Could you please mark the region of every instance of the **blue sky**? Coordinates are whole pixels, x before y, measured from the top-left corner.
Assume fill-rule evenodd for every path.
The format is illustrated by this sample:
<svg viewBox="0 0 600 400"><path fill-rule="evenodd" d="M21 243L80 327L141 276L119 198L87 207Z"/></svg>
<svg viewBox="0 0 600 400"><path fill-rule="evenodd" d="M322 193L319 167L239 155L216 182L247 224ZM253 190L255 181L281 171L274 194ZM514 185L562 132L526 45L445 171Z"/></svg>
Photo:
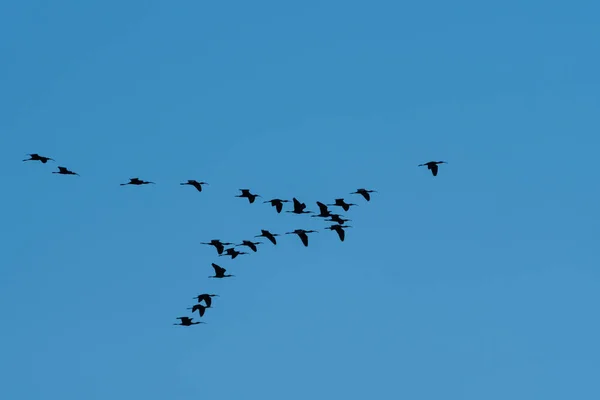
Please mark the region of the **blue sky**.
<svg viewBox="0 0 600 400"><path fill-rule="evenodd" d="M595 158L599 140L600 5L593 1L411 2L306 1L299 4L279 1L71 2L10 2L0 8L0 172L4 185L0 235L1 399L241 399L527 399L598 399L599 349L598 195ZM270 206L233 197L244 187L266 197L299 198L315 211L315 201L331 202L336 197L351 198L360 205L345 214L353 221L344 244L317 219L275 212ZM299 228L320 230L304 249L297 237L283 236L276 247L265 242L256 253L229 261L201 242L215 238L237 242L257 235L262 227L280 233ZM220 295L202 319L208 324L186 328L172 325L202 291ZM228 280L207 279L214 261L237 276ZM370 203L347 194L360 186L379 190ZM21 163L26 152L54 157L58 163ZM436 177L416 165L431 160L447 160ZM178 184L190 178L210 182L203 193ZM135 176L158 183L142 187L118 186ZM77 171L81 177L50 174L58 164Z"/></svg>

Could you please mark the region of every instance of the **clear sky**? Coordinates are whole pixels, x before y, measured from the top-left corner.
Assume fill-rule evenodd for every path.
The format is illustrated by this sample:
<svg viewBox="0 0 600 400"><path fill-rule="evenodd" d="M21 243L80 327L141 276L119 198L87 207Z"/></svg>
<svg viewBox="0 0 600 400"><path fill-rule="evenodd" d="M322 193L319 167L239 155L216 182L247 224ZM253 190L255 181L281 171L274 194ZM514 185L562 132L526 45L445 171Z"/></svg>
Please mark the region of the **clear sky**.
<svg viewBox="0 0 600 400"><path fill-rule="evenodd" d="M0 171L2 182L0 240L0 399L239 399L584 400L600 398L600 327L599 186L595 159L600 142L600 32L597 1L304 1L72 1L6 1L0 8ZM233 197L244 187L265 197L298 198L315 211L315 200L329 203L339 196L360 204L346 214L352 221L344 244L316 218L277 212L267 204ZM283 236L276 247L265 241L257 253L229 260L199 242L215 238L237 242L257 235L262 227L280 233L298 228L319 229L306 249L294 235ZM208 324L190 327L172 326L202 292L220 294L202 319ZM215 261L237 277L223 280L208 279ZM57 163L20 162L28 152L55 157ZM360 187L378 190L370 203L348 193ZM190 178L210 183L202 193L178 184ZM436 178L418 163L445 160ZM135 176L158 183L139 187L118 185ZM75 170L81 177L51 174L59 164Z"/></svg>

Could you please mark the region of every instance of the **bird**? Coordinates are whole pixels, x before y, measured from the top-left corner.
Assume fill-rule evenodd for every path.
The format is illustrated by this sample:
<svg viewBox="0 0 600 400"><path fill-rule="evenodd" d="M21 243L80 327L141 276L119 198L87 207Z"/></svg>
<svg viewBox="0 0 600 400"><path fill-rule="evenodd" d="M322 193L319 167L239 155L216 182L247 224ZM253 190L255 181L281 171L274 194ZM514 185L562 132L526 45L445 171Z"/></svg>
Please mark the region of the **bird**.
<svg viewBox="0 0 600 400"><path fill-rule="evenodd" d="M338 224L336 225L332 225L328 227L326 227L326 229L330 229L332 231L336 231L341 241L343 242L345 238L345 233L344 228L348 228L352 226L340 225L342 224Z"/></svg>
<svg viewBox="0 0 600 400"><path fill-rule="evenodd" d="M286 232L286 234L297 234L306 248L308 245L308 233L318 233L318 231L312 230L297 229L292 232Z"/></svg>
<svg viewBox="0 0 600 400"><path fill-rule="evenodd" d="M356 192L352 192L349 194L358 194L362 195L365 199L366 201L370 201L370 193L377 193L377 191L373 190L369 190L362 188L360 188L355 191Z"/></svg>
<svg viewBox="0 0 600 400"><path fill-rule="evenodd" d="M214 263L211 264L215 271L215 275L213 276L209 276L209 278L220 278L233 277L236 275L225 274L226 270L226 269L221 267L218 265Z"/></svg>
<svg viewBox="0 0 600 400"><path fill-rule="evenodd" d="M327 204L330 206L337 206L341 207L347 212L350 208L352 206L357 206L357 204L349 203L345 203L344 199L342 198L338 198L340 199L335 199L335 203L333 204Z"/></svg>
<svg viewBox="0 0 600 400"><path fill-rule="evenodd" d="M249 189L239 189L242 193L239 195L234 196L236 197L240 197L247 198L249 201L249 203L254 203L255 199L258 197L263 197L257 194L251 194Z"/></svg>
<svg viewBox="0 0 600 400"><path fill-rule="evenodd" d="M342 218L339 214L331 214L330 219L325 220L325 221L330 222L335 222L341 225L348 221L352 221L350 219L346 219Z"/></svg>
<svg viewBox="0 0 600 400"><path fill-rule="evenodd" d="M181 323L177 324L175 324L173 325L189 326L197 324L205 324L205 322L192 322L193 318L187 317L180 317L176 318L181 320Z"/></svg>
<svg viewBox="0 0 600 400"><path fill-rule="evenodd" d="M286 203L290 201L288 200L277 199L273 199L271 200L262 202L265 203L270 203L271 205L272 206L276 208L277 213L281 213L283 207L283 203Z"/></svg>
<svg viewBox="0 0 600 400"><path fill-rule="evenodd" d="M195 180L188 180L188 181L184 183L180 183L180 185L189 185L193 186L200 192L202 192L202 185L208 185L208 183L206 182L199 182Z"/></svg>
<svg viewBox="0 0 600 400"><path fill-rule="evenodd" d="M249 253L245 252L240 252L236 250L233 248L229 248L225 250L225 254L220 254L220 256L231 256L231 259L235 259L238 255L247 254Z"/></svg>
<svg viewBox="0 0 600 400"><path fill-rule="evenodd" d="M241 244L237 244L236 246L246 246L250 248L254 253L255 251L256 253L257 249L256 245L261 244L263 243L261 242L254 242L246 240L243 240Z"/></svg>
<svg viewBox="0 0 600 400"><path fill-rule="evenodd" d="M278 234L274 234L270 232L267 230L262 230L261 228L261 234L259 235L254 236L257 237L264 237L271 241L275 246L277 243L275 236L281 236Z"/></svg>
<svg viewBox="0 0 600 400"><path fill-rule="evenodd" d="M130 182L126 183L122 183L120 184L121 186L130 185L137 185L152 184L156 184L153 182L141 180L139 178L135 177L136 178L130 178Z"/></svg>
<svg viewBox="0 0 600 400"><path fill-rule="evenodd" d="M220 255L223 253L225 244L226 245L233 245L233 243L225 242L221 242L220 240L216 239L212 239L211 242L200 242L201 244L210 245L214 246L216 249L218 254Z"/></svg>
<svg viewBox="0 0 600 400"><path fill-rule="evenodd" d="M301 203L300 201L295 198L293 198L293 210L289 211L285 211L288 212L298 214L303 214L314 213L311 211L305 211L306 205L305 203Z"/></svg>
<svg viewBox="0 0 600 400"><path fill-rule="evenodd" d="M420 166L427 166L428 169L431 170L433 176L437 176L438 170L438 165L436 164L439 164L448 163L444 161L431 161L426 163L417 165Z"/></svg>
<svg viewBox="0 0 600 400"><path fill-rule="evenodd" d="M204 301L206 305L207 308L210 308L212 303L212 297L219 297L219 295L213 294L201 294L197 296L192 299L197 299L198 304L199 303L202 301Z"/></svg>
<svg viewBox="0 0 600 400"><path fill-rule="evenodd" d="M59 171L53 171L52 173L56 174L71 175L75 175L79 176L79 174L69 170L65 167L60 166L58 167Z"/></svg>
<svg viewBox="0 0 600 400"><path fill-rule="evenodd" d="M331 217L332 214L331 213L328 209L327 205L324 204L318 201L316 203L318 206L320 210L320 213L316 215L310 216L313 217L321 217L325 218L327 217Z"/></svg>
<svg viewBox="0 0 600 400"><path fill-rule="evenodd" d="M55 161L55 160L49 157L40 156L39 154L35 153L31 154L26 154L31 157L29 159L25 159L22 161L40 161L45 164L49 160Z"/></svg>
<svg viewBox="0 0 600 400"><path fill-rule="evenodd" d="M185 309L192 310L192 315L197 310L201 318L205 314L205 310L208 308L212 308L212 307L199 304L195 304L194 306L190 308L187 308Z"/></svg>

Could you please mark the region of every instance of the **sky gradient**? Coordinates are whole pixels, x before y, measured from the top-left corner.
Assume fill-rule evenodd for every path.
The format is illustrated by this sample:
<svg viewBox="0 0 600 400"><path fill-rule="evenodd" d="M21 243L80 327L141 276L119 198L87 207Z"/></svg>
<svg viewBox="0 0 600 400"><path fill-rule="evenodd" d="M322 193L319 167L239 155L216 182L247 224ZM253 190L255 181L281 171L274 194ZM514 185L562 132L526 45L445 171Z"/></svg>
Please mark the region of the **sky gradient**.
<svg viewBox="0 0 600 400"><path fill-rule="evenodd" d="M599 187L595 159L600 140L600 50L599 3L590 1L507 1L500 3L432 0L402 4L396 1L215 2L79 1L9 2L0 7L0 173L3 183L0 232L1 399L274 399L551 400L600 398L599 377ZM316 218L275 212L269 205L233 197L244 187L267 198L299 198L314 212L317 200L328 203L341 196L360 205L344 214L353 219L344 244ZM280 234L297 228L318 229L306 249L297 237L286 234L275 247L265 240L257 253L228 260L200 242L218 238L235 243L269 229ZM193 296L205 292L219 294L199 326L172 326L194 303ZM55 157L57 163L21 163L27 152ZM432 160L447 160L436 177L418 164ZM237 277L210 280L212 261ZM178 184L190 178L210 183L202 193ZM349 193L361 187L378 190L369 203ZM136 176L157 183L146 187L118 186ZM81 177L51 174L59 164L76 171Z"/></svg>

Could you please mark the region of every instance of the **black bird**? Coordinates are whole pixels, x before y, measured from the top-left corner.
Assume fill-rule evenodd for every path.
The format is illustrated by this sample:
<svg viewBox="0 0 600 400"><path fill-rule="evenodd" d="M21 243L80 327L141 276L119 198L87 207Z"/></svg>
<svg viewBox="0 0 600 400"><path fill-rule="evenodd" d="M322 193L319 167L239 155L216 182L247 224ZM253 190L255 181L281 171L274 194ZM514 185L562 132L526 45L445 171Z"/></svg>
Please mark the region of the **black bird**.
<svg viewBox="0 0 600 400"><path fill-rule="evenodd" d="M206 182L199 182L195 180L188 180L188 181L184 183L180 183L180 185L189 185L194 186L200 193L202 190L202 185L208 185L208 183Z"/></svg>
<svg viewBox="0 0 600 400"><path fill-rule="evenodd" d="M335 222L341 225L348 221L352 221L350 219L346 219L342 218L339 214L331 214L330 219L325 220L328 222Z"/></svg>
<svg viewBox="0 0 600 400"><path fill-rule="evenodd" d="M52 173L58 174L69 175L75 175L79 176L79 174L69 170L65 167L60 166L58 167L59 171L53 171Z"/></svg>
<svg viewBox="0 0 600 400"><path fill-rule="evenodd" d="M205 322L192 322L193 318L187 317L180 317L176 318L181 320L181 323L177 324L173 324L176 325L189 326L197 324L205 324Z"/></svg>
<svg viewBox="0 0 600 400"><path fill-rule="evenodd" d="M48 157L40 156L39 154L35 153L31 154L26 154L31 157L29 159L25 159L22 161L40 161L45 164L49 160L56 161L53 159Z"/></svg>
<svg viewBox="0 0 600 400"><path fill-rule="evenodd" d="M352 226L348 226L339 224L338 225L334 225L327 227L326 228L326 229L330 229L332 231L336 231L341 241L343 242L345 238L345 232L343 228L348 228Z"/></svg>
<svg viewBox="0 0 600 400"><path fill-rule="evenodd" d="M294 209L290 211L285 211L288 212L298 214L305 214L312 213L314 212L308 211L304 211L306 207L306 204L301 202L295 198L293 198L293 205Z"/></svg>
<svg viewBox="0 0 600 400"><path fill-rule="evenodd" d="M238 255L245 254L249 254L245 252L240 252L236 250L233 248L229 248L225 250L225 254L220 254L220 256L231 256L231 259L235 259Z"/></svg>
<svg viewBox="0 0 600 400"><path fill-rule="evenodd" d="M215 275L213 276L209 276L209 278L220 278L233 277L236 275L225 274L226 270L226 269L221 267L214 263L211 264L215 271Z"/></svg>
<svg viewBox="0 0 600 400"><path fill-rule="evenodd" d="M281 236L278 234L274 234L270 232L267 230L262 230L261 228L261 232L263 232L259 235L254 236L257 237L264 237L271 241L275 246L277 243L275 236Z"/></svg>
<svg viewBox="0 0 600 400"><path fill-rule="evenodd" d="M318 201L316 203L318 206L320 210L320 213L316 215L310 216L313 217L324 217L322 218L330 217L333 215L328 209L327 205L324 204Z"/></svg>
<svg viewBox="0 0 600 400"><path fill-rule="evenodd" d="M308 233L318 233L318 231L312 230L296 229L295 231L291 232L286 232L286 234L297 234L306 248L308 245Z"/></svg>
<svg viewBox="0 0 600 400"><path fill-rule="evenodd" d="M271 205L272 206L276 208L277 213L281 213L283 207L283 203L286 203L290 201L288 200L277 199L273 199L271 200L262 202L265 203L270 203Z"/></svg>
<svg viewBox="0 0 600 400"><path fill-rule="evenodd" d="M212 297L219 297L219 295L213 294L201 294L193 298L198 300L196 301L199 303L203 301L205 302L207 308L210 308L212 303Z"/></svg>
<svg viewBox="0 0 600 400"><path fill-rule="evenodd" d="M366 201L370 201L370 193L377 193L377 191L373 190L369 190L362 188L360 188L355 191L356 192L352 192L349 194L358 194L362 195L365 199Z"/></svg>
<svg viewBox="0 0 600 400"><path fill-rule="evenodd" d="M256 253L257 249L256 245L261 244L263 243L261 242L254 242L246 240L242 240L244 241L240 244L236 245L237 246L246 246L250 248L254 253L255 251Z"/></svg>
<svg viewBox="0 0 600 400"><path fill-rule="evenodd" d="M350 208L352 206L357 206L357 204L349 203L345 203L344 199L342 198L338 198L340 199L335 199L335 203L333 204L327 204L330 206L337 206L341 207L347 212Z"/></svg>
<svg viewBox="0 0 600 400"><path fill-rule="evenodd" d="M205 310L208 308L212 308L211 307L202 305L200 304L195 304L194 306L190 308L187 308L185 309L192 310L192 315L197 310L201 318L205 314Z"/></svg>
<svg viewBox="0 0 600 400"><path fill-rule="evenodd" d="M423 164L421 164L417 165L420 166L427 166L428 169L432 171L433 176L437 176L438 170L438 165L436 164L439 164L448 163L444 161L431 161Z"/></svg>
<svg viewBox="0 0 600 400"><path fill-rule="evenodd" d="M153 182L141 180L139 178L135 177L136 178L130 178L130 181L131 182L119 184L122 186L127 185L137 185L152 184L156 184Z"/></svg>
<svg viewBox="0 0 600 400"><path fill-rule="evenodd" d="M258 197L263 197L257 194L251 194L249 189L239 189L242 193L239 195L234 196L236 197L240 197L247 198L249 201L249 203L254 203L255 199Z"/></svg>
<svg viewBox="0 0 600 400"><path fill-rule="evenodd" d="M212 242L200 242L201 244L210 245L214 246L216 249L218 254L220 255L223 253L225 244L226 245L233 245L233 243L226 242L224 243L217 239L214 239L210 241Z"/></svg>

